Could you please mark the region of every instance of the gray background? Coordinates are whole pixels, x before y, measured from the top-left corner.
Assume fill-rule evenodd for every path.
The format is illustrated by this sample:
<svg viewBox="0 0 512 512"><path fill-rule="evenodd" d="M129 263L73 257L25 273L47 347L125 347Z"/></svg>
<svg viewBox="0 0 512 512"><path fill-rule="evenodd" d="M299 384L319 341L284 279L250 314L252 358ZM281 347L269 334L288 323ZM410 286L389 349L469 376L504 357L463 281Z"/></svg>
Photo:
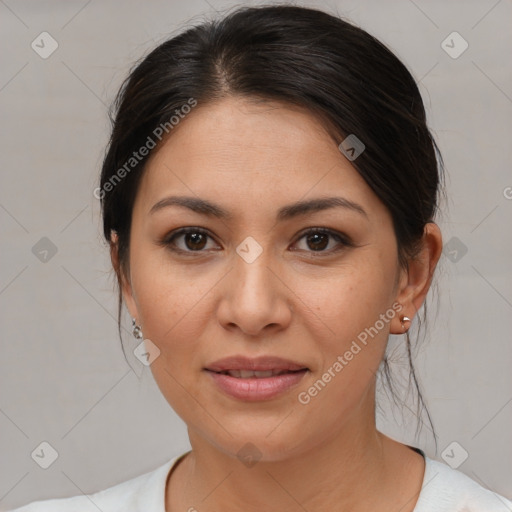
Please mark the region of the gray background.
<svg viewBox="0 0 512 512"><path fill-rule="evenodd" d="M1 347L0 370L0 509L4 510L37 499L68 496L99 490L151 470L189 448L185 426L162 397L149 371L131 353L137 344L130 334L130 318L124 313L124 339L131 367L126 364L117 335L116 298L108 253L100 235L99 202L93 196L109 127L106 110L131 65L156 44L181 30L187 20L197 22L236 3L211 0L163 1L24 1L0 0L2 60L0 82L2 149L0 199L2 262L0 269ZM303 3L345 16L386 43L406 64L419 82L432 128L446 161L448 202L439 221L446 245L438 268L437 285L440 302L431 312L429 333L418 354L417 365L438 436L439 450L436 457L427 427L420 441L414 441L413 413L378 415L380 429L397 439L425 448L430 456L440 459L446 447L453 460L469 454L458 469L486 486L512 499L512 389L510 376L512 312L511 236L512 198L511 152L512 94L510 65L512 1L333 1ZM45 440L59 453L56 461L44 471L30 455ZM30 46L43 30L49 32L60 46L44 60ZM440 44L455 30L470 44L459 58L451 58ZM40 252L46 236L58 250L55 255Z"/></svg>

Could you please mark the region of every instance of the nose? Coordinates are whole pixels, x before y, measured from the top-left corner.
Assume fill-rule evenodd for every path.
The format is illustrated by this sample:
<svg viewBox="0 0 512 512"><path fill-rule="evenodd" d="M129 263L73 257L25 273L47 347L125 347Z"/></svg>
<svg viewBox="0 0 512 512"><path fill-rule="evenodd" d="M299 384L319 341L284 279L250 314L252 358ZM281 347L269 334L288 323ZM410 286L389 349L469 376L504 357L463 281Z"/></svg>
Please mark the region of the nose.
<svg viewBox="0 0 512 512"><path fill-rule="evenodd" d="M290 324L292 313L292 301L293 293L283 278L283 273L278 271L272 261L268 251L264 251L254 261L248 262L237 254L234 257L234 266L224 280L220 290L222 295L217 312L219 321L224 328L231 331L238 329L248 336L259 337L284 329Z"/></svg>

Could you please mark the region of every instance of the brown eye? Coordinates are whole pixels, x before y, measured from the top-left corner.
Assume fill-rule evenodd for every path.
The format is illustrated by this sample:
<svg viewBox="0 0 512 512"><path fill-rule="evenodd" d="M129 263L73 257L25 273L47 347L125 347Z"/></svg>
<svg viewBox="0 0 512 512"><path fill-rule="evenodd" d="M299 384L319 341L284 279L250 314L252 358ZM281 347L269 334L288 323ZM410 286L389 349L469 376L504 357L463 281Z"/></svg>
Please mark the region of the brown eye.
<svg viewBox="0 0 512 512"><path fill-rule="evenodd" d="M207 236L201 233L188 233L184 235L185 246L192 250L199 250L203 249L206 243Z"/></svg>
<svg viewBox="0 0 512 512"><path fill-rule="evenodd" d="M208 249L208 240L212 238L207 232L201 229L191 227L176 231L169 236L162 240L161 244L176 252L186 253L199 252L206 252L203 250Z"/></svg>
<svg viewBox="0 0 512 512"><path fill-rule="evenodd" d="M325 249L329 242L329 235L322 233L313 233L306 236L308 245L311 249L316 251Z"/></svg>
<svg viewBox="0 0 512 512"><path fill-rule="evenodd" d="M324 228L315 228L307 231L300 236L297 243L304 239L305 241L305 247L300 248L300 250L304 250L308 252L325 253L331 253L342 249L346 247L352 247L353 244L348 237L340 233ZM331 244L332 240L336 243ZM331 245L331 248L327 249Z"/></svg>

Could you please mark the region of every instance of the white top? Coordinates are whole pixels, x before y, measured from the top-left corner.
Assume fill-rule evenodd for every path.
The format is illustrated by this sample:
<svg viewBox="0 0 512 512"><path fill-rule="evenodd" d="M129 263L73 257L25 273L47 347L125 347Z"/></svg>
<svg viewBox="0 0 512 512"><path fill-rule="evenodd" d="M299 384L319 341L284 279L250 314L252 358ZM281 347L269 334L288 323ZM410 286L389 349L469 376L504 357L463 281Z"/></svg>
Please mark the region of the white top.
<svg viewBox="0 0 512 512"><path fill-rule="evenodd" d="M10 512L96 512L100 511L105 512L165 512L165 493L166 481L170 471L178 460L185 456L188 452L172 459L156 469L96 493L66 498L36 501ZM461 472L453 469L443 463L425 457L425 472L421 491L414 512L512 512L512 501L486 489Z"/></svg>

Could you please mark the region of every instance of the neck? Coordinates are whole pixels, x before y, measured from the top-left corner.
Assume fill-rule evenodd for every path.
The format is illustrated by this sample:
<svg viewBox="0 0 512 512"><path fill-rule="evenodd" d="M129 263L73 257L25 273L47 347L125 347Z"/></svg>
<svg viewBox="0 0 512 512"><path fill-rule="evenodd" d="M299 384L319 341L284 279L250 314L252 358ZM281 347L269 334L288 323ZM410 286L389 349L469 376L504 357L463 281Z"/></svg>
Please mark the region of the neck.
<svg viewBox="0 0 512 512"><path fill-rule="evenodd" d="M408 448L394 441L377 431L372 407L354 414L336 434L304 449L298 447L293 455L277 460L268 461L263 458L250 467L246 466L235 456L220 450L190 428L189 433L192 451L183 461L179 476L175 480L172 496L168 486L167 504L174 503L166 510L196 510L202 512L217 510L233 510L278 512L283 510L316 512L326 509L355 512L387 509L386 503L404 512L413 510L423 477L423 458Z"/></svg>

